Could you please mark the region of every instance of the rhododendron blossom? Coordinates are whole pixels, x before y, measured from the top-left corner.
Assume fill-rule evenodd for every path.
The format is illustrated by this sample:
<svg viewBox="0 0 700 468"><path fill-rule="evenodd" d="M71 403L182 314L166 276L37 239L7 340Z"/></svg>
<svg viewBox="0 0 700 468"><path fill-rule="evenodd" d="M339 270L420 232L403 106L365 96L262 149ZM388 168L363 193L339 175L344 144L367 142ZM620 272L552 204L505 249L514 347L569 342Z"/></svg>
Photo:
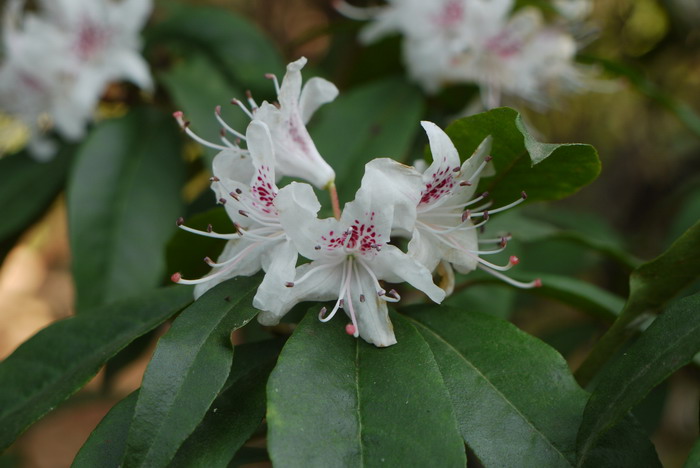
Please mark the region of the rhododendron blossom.
<svg viewBox="0 0 700 468"><path fill-rule="evenodd" d="M151 0L43 0L39 2L39 12L22 14L24 0L11 0L5 11L3 38L5 58L0 68L0 109L24 121L32 133L30 148L36 157L46 159L53 154L53 146L44 134L51 128L68 140L77 140L84 135L86 125L92 118L96 106L108 83L124 78L145 89L152 89L152 81L148 66L139 53L140 43L139 33L152 9Z"/></svg>

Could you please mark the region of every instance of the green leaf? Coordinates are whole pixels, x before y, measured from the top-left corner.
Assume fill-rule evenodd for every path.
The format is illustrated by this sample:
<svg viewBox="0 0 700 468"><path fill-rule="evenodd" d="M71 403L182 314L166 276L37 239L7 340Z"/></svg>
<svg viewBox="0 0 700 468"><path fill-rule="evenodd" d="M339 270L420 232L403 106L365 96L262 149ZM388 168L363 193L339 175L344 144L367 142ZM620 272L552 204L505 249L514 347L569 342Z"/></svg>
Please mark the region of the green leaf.
<svg viewBox="0 0 700 468"><path fill-rule="evenodd" d="M432 350L450 395L461 433L465 441L485 466L511 467L575 467L576 432L588 396L576 383L562 357L547 345L519 330L511 324L490 315L434 306L417 306L407 309L409 319L424 337ZM624 435L620 438L635 448L637 453L623 453L629 460L617 467L637 467L640 459L655 458L653 449L647 440Z"/></svg>
<svg viewBox="0 0 700 468"><path fill-rule="evenodd" d="M91 134L80 149L70 179L67 200L73 272L77 290L77 310L81 312L92 307L139 294L157 286L163 279L165 246L170 235L176 228L174 222L181 210L180 190L184 180L184 166L181 159L176 127L169 117L150 109L135 109L122 118L102 122Z"/></svg>
<svg viewBox="0 0 700 468"><path fill-rule="evenodd" d="M612 322L618 317L625 304L624 299L593 284L574 278L557 275L550 275L536 274L542 281L542 287L529 291L535 294L554 299L607 321ZM534 275L530 274L528 278Z"/></svg>
<svg viewBox="0 0 700 468"><path fill-rule="evenodd" d="M235 347L234 367L220 394L211 406L203 421L181 447L173 461L169 466L178 467L226 468L243 444L259 426L265 416L266 404L265 391L268 377L274 366L283 342L270 340Z"/></svg>
<svg viewBox="0 0 700 468"><path fill-rule="evenodd" d="M148 293L140 297L102 307L84 316L79 316L60 321L42 330L23 344L10 356L0 364L0 437L0 450L9 445L21 432L80 388L96 374L104 363L136 338L155 328L191 301L192 292L190 287L172 287Z"/></svg>
<svg viewBox="0 0 700 468"><path fill-rule="evenodd" d="M588 383L599 369L614 353L636 329L634 322L641 315L658 311L665 303L691 283L700 277L700 220L689 229L661 255L655 259L640 266L630 275L630 294L621 315L596 345L576 373L577 379L584 384Z"/></svg>
<svg viewBox="0 0 700 468"><path fill-rule="evenodd" d="M398 78L391 78L372 83L341 94L337 100L321 108L316 117L318 124L310 127L310 133L321 155L334 169L337 176L336 183L341 201L350 201L359 187L366 163L377 157L391 157L398 160L405 158L415 137L420 129L419 121L423 113L424 107L423 97L419 90Z"/></svg>
<svg viewBox="0 0 700 468"><path fill-rule="evenodd" d="M216 144L220 143L220 127L215 117L216 106L221 106L221 115L229 125L244 134L250 119L237 107L229 104L232 98L243 98L243 92L229 83L219 70L206 56L190 54L183 61L178 63L166 72L159 74L158 77L176 105L178 110L184 112L185 119L191 123L190 128L205 140ZM205 151L207 167L211 167L213 156L219 151L204 147ZM172 125L176 125L173 118Z"/></svg>
<svg viewBox="0 0 700 468"><path fill-rule="evenodd" d="M212 404L205 418L192 435L182 446L170 466L200 466L211 468L227 465L240 446L260 423L265 413L265 386L267 378L274 365L281 346L279 341L267 341L236 346L231 372L221 391ZM127 436L134 412L138 395L138 390L115 405L103 419L80 450L73 463L73 468L91 468L96 466L113 467L119 466L123 459Z"/></svg>
<svg viewBox="0 0 700 468"><path fill-rule="evenodd" d="M127 442L124 465L130 467L140 466L151 467L166 466L173 457L182 443L196 428L225 382L230 372L233 354L230 338L231 331L242 327L255 317L258 311L252 307L252 300L260 281L259 276L234 278L218 285L206 293L180 315L166 334L160 340L144 376Z"/></svg>
<svg viewBox="0 0 700 468"><path fill-rule="evenodd" d="M226 242L225 240L202 236L179 229L172 237L167 246L167 271L174 272L180 272L184 278L195 278L202 277L210 271L211 267L202 260L206 257L217 258L221 252ZM234 226L223 207L218 207L185 220L185 224L189 227L205 231L208 225L212 225L214 230L218 232L234 232Z"/></svg>
<svg viewBox="0 0 700 468"><path fill-rule="evenodd" d="M556 200L571 195L594 180L599 174L601 167L596 150L592 146L583 144L550 144L538 142L527 130L520 115L513 109L501 108L457 120L445 130L456 146L463 160L469 157L485 137L489 135L493 137L492 153L496 176L482 179L477 190L488 191L496 206L508 203L518 199L523 190L527 193L529 201L542 200Z"/></svg>
<svg viewBox="0 0 700 468"><path fill-rule="evenodd" d="M700 438L695 443L683 467L684 468L700 468Z"/></svg>
<svg viewBox="0 0 700 468"><path fill-rule="evenodd" d="M371 466L386 464L393 466L432 466L438 459L440 466L465 466L465 455L443 382L429 348L415 329L400 316L392 315L398 345L380 349L345 334L343 320L337 319L325 324L320 322L315 308L307 314L288 341L268 382L268 447L273 464L286 467Z"/></svg>
<svg viewBox="0 0 700 468"><path fill-rule="evenodd" d="M116 404L112 408L93 431L76 456L71 466L73 468L92 468L96 467L115 468L120 466L123 458L130 424L138 398L138 389Z"/></svg>
<svg viewBox="0 0 700 468"><path fill-rule="evenodd" d="M0 204L3 214L3 221L0 225L0 240L3 240L25 228L43 212L63 185L72 157L74 146L65 146L51 161L44 163L35 161L25 152L0 158Z"/></svg>
<svg viewBox="0 0 700 468"><path fill-rule="evenodd" d="M285 68L280 55L272 41L267 37L251 22L227 9L179 5L172 15L148 30L146 34L147 41L151 44L166 41L174 41L183 43L189 47L198 47L198 52L209 56L210 60L217 64L221 73L229 74L230 78L239 85L254 91L273 91L270 82L263 77L267 73L282 74Z"/></svg>
<svg viewBox="0 0 700 468"><path fill-rule="evenodd" d="M598 377L596 386L585 410L578 438L578 448L580 457L584 459L597 439L625 415L630 410L643 399L645 395L679 368L689 363L700 348L700 293L678 300L646 330L635 343L618 356L605 367Z"/></svg>

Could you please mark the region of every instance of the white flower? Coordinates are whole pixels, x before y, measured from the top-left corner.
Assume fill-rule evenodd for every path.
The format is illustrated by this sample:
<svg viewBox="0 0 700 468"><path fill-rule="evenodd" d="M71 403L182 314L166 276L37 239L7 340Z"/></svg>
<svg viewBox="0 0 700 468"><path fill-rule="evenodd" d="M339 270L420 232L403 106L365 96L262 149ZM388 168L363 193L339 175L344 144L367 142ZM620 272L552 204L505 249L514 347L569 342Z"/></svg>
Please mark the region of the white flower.
<svg viewBox="0 0 700 468"><path fill-rule="evenodd" d="M254 300L255 306L263 297L268 304L280 298L265 295L271 285L282 284L293 277L297 258L297 251L284 232L275 203L279 191L275 183L274 152L269 130L263 122L253 121L248 128L246 134L250 156L232 151L223 151L216 156L213 166L212 188L233 222L237 232L232 234L221 234L210 231L204 232L184 226L182 219L178 220L178 226L187 231L210 237L229 239L217 262L205 259L213 268L212 273L200 279L184 280L178 272L171 277L174 282L182 284L196 284L195 291L196 298L220 282L238 276L251 276L262 269L267 272ZM312 205L309 209L319 209L320 205Z"/></svg>
<svg viewBox="0 0 700 468"><path fill-rule="evenodd" d="M398 282L405 281L424 292L437 303L444 299L444 291L434 284L429 270L393 245L389 244L393 214L392 202L382 197L383 192L364 180L355 200L345 206L340 219L316 219L316 209L309 209L317 202L311 186L293 183L282 189L276 203L284 229L302 255L312 261L297 268L295 279L287 284L284 307L263 305L260 322L272 324L297 303L310 300L320 301L335 300L335 305L329 314L324 307L318 316L323 321L329 321L341 307L350 319L345 332L379 346L389 346L397 342L388 315L387 302L397 302L400 298L395 290L386 291L379 281ZM408 184L418 189L421 180L415 174L408 174Z"/></svg>
<svg viewBox="0 0 700 468"><path fill-rule="evenodd" d="M441 273L449 280L445 290L451 290L453 279L452 268L464 274L479 268L517 287L526 288L540 286L539 279L529 283L521 283L505 276L500 272L508 270L520 261L513 255L506 266L495 265L481 256L499 253L505 249L508 238L479 239L477 230L488 222L490 216L522 203L527 196L523 193L521 198L508 205L488 211L487 193L474 196L480 177L489 174L491 137L487 137L479 146L471 157L462 164L457 151L450 139L439 127L425 120L422 124L429 138L433 162L422 174L422 185L412 193L410 184L400 182L396 167L375 165L366 177L374 181L389 180L393 182L383 184L381 189L394 195L383 193L384 198L392 200L395 207L395 214L393 222L395 233L409 237L408 254L432 271L440 265ZM499 248L484 250L479 245L498 244ZM407 214L413 208L415 215ZM474 219L481 220L475 224Z"/></svg>
<svg viewBox="0 0 700 468"><path fill-rule="evenodd" d="M5 57L0 70L0 108L24 120L40 142L41 133L52 127L69 140L80 139L107 84L116 80L126 79L145 89L151 89L152 81L148 67L138 51L140 45L139 32L152 8L151 0L43 0L39 2L40 12L22 14L24 0L11 0L5 12L3 37ZM46 157L51 148L44 145L45 151L39 150L38 156Z"/></svg>
<svg viewBox="0 0 700 468"><path fill-rule="evenodd" d="M586 70L574 62L578 46L573 37L563 30L544 24L541 12L533 8L523 8L508 20L504 17L500 23L490 24L473 24L475 39L469 49L456 58L447 75L452 81L473 82L481 87L483 106L488 109L500 106L503 95L517 96L539 106L546 106L553 91L583 89L588 78Z"/></svg>
<svg viewBox="0 0 700 468"><path fill-rule="evenodd" d="M472 43L476 40L473 25L478 24L484 25L493 24L509 12L513 4L512 0L389 0L388 5L374 8L358 8L341 1L336 1L336 8L348 17L356 19L372 19L371 23L360 32L360 40L364 43L371 43L389 34L400 33L405 37L402 46L404 62L411 78L421 84L426 91L432 93L437 91L449 77L449 71L456 57L470 48Z"/></svg>

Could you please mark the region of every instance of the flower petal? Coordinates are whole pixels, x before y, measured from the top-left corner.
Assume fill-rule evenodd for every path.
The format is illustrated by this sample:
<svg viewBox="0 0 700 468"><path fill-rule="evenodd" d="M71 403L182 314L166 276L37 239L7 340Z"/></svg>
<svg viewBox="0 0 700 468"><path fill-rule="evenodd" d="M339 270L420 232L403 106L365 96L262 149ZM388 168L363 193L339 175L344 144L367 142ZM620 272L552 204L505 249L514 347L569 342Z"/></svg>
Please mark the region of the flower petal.
<svg viewBox="0 0 700 468"><path fill-rule="evenodd" d="M333 230L340 232L339 223L334 219L328 219L320 220L316 218L320 205L311 186L302 183L292 182L280 190L275 200L275 205L279 213L279 220L286 234L292 241L300 253L306 258L313 259L321 258L322 254L316 248L322 236Z"/></svg>
<svg viewBox="0 0 700 468"><path fill-rule="evenodd" d="M261 268L261 255L268 246L266 244L242 238L228 241L223 251L218 258L217 263L222 263L234 257L239 257L233 264L213 268L211 272L203 278L211 277L211 279L196 285L194 291L194 298L198 298L211 288L224 281L239 276L250 276L258 272ZM226 273L219 273L226 270Z"/></svg>
<svg viewBox="0 0 700 468"><path fill-rule="evenodd" d="M265 325L275 325L288 309L287 305L291 290L284 285L294 279L298 252L292 243L288 239L276 244L270 249L264 251L262 255L262 266L266 273L264 278L259 287L253 301L253 306L265 312Z"/></svg>
<svg viewBox="0 0 700 468"><path fill-rule="evenodd" d="M322 105L333 101L339 93L338 88L331 82L322 78L315 77L308 80L303 87L299 101L299 112L303 123L307 124L314 112Z"/></svg>
<svg viewBox="0 0 700 468"><path fill-rule="evenodd" d="M379 347L385 347L393 345L397 342L394 334L393 327L388 315L388 310L386 302L375 293L372 279L369 275L363 274L361 266L356 276L357 286L353 285L351 298L357 321L359 334L366 341ZM350 317L348 300L346 300L344 309L349 318ZM360 301L360 292L364 292L364 301Z"/></svg>

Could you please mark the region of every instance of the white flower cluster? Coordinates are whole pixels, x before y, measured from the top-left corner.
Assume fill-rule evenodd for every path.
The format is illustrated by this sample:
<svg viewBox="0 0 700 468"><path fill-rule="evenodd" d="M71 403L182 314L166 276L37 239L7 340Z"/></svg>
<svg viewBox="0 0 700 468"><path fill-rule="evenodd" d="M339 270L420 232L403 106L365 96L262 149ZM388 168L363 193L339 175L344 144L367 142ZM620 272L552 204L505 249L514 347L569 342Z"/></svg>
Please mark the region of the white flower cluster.
<svg viewBox="0 0 700 468"><path fill-rule="evenodd" d="M540 10L531 6L514 10L514 0L391 0L383 7L359 8L339 0L335 7L345 15L355 19L374 20L360 32L360 40L364 43L372 43L389 34L398 33L403 35L403 59L411 78L422 85L427 92L434 93L446 83L475 83L481 88L482 105L487 109L499 106L503 95L517 96L539 106L547 105L551 88L570 90L585 88L592 72L575 63L574 58L578 47L575 38L566 30L565 23L578 23L586 17L591 9L590 0L557 0L552 4L560 16L558 24L546 23Z"/></svg>
<svg viewBox="0 0 700 468"><path fill-rule="evenodd" d="M221 281L237 276L250 276L263 269L266 273L252 304L261 311L257 318L264 325L274 325L295 305L304 301L336 301L333 310L321 309L319 319L328 321L342 308L350 319L346 332L378 346L388 346L396 343L386 303L401 299L394 289L386 290L382 283L409 283L439 303L451 291L454 280L452 268L464 273L480 268L518 287L538 287L539 281L526 284L512 280L500 273L518 263L517 257L512 257L506 266L495 265L480 257L505 250L507 238L479 239L478 232L492 214L522 202L525 196L510 205L488 211L487 194L474 195L480 176L489 170L490 137L486 139L469 159L461 165L458 153L448 136L432 122L421 123L428 134L434 162L423 172L384 157L367 163L361 185L355 197L335 218L321 219L317 217L320 205L312 186L295 181L280 189L275 182L283 175L306 179L319 188L329 188L334 192L334 173L318 152L305 127L312 113L322 104L334 99L338 90L328 81L314 77L301 87L301 69L307 60L303 58L290 64L281 86L277 86L279 102L275 105L265 102L259 106L249 97L250 110L239 101L233 99L252 119L244 135L229 127L222 119L218 107L215 114L222 127L222 144L208 143L193 133L181 112L176 112L175 117L188 134L199 141L220 150L213 163L212 188L234 224L236 232L229 234L193 230L178 220L178 226L188 231L229 241L217 262L204 259L214 270L202 279L186 280L178 272L172 276L173 282L196 285L196 298ZM447 283L442 289L434 283L432 273L438 266ZM409 239L407 253L389 242L397 237ZM246 141L246 149L239 147L237 139ZM497 248L482 250L479 246L489 244ZM308 261L297 266L299 255ZM232 142L226 134L237 137Z"/></svg>
<svg viewBox="0 0 700 468"><path fill-rule="evenodd" d="M0 111L21 121L27 126L30 136L29 148L34 157L46 160L55 153L55 144L45 134L54 129L67 140L78 140L84 135L85 129L107 84L116 80L126 79L145 89L152 89L152 79L146 62L139 53L140 43L139 33L152 9L152 0L38 0L39 11L35 13L24 13L24 0L9 0L5 10L3 29L3 60L0 66Z"/></svg>

